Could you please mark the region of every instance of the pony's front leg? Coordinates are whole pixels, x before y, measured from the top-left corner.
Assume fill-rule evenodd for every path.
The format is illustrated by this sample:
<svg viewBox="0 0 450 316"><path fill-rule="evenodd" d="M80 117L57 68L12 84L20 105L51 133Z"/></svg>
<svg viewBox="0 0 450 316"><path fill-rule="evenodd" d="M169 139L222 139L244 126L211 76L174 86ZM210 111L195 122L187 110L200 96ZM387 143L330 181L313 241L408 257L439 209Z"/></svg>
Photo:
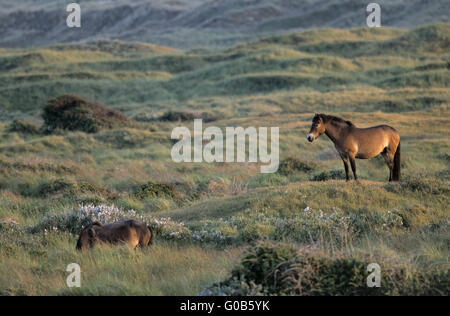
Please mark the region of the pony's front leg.
<svg viewBox="0 0 450 316"><path fill-rule="evenodd" d="M349 155L350 162L352 170L354 177L355 180L359 180L358 179L356 171L356 166L355 157Z"/></svg>
<svg viewBox="0 0 450 316"><path fill-rule="evenodd" d="M346 157L342 156L341 155L342 162L343 160L346 176L346 181L348 182L350 180L349 176L349 172L348 159Z"/></svg>

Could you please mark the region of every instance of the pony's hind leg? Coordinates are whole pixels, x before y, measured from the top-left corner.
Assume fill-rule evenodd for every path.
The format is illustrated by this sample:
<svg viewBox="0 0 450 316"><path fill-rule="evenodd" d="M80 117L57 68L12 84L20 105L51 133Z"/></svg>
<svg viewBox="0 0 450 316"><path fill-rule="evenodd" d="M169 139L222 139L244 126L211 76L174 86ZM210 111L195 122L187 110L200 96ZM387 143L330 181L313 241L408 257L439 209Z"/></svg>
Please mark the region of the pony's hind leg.
<svg viewBox="0 0 450 316"><path fill-rule="evenodd" d="M381 154L383 157L389 169L389 181L390 183L393 179L393 174L394 158L389 149L386 147Z"/></svg>

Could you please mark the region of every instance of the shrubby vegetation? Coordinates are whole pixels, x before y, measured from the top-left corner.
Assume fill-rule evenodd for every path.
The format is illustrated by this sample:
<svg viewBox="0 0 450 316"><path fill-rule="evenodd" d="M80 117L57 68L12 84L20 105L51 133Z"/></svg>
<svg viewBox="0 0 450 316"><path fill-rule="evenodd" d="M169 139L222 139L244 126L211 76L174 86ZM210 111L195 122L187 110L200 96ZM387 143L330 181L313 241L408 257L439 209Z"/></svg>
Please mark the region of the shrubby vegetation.
<svg viewBox="0 0 450 316"><path fill-rule="evenodd" d="M128 118L116 110L110 109L99 103L80 97L73 95L64 95L51 100L45 108L42 116L45 122L45 131L52 132L58 129L74 131L83 131L89 133L94 133L104 129L124 126L128 125Z"/></svg>
<svg viewBox="0 0 450 316"><path fill-rule="evenodd" d="M319 173L315 175L310 179L313 181L318 181L337 180L342 180L346 179L345 171L340 169L336 170L334 170L324 171ZM350 177L354 176L353 175L350 170Z"/></svg>
<svg viewBox="0 0 450 316"><path fill-rule="evenodd" d="M357 255L328 254L321 250L310 247L303 247L298 250L289 245L280 244L260 243L249 250L242 260L240 265L233 270L229 278L202 291L202 295L270 295L335 296L426 295L446 295L450 290L450 272L448 268L441 270L431 267L425 270L419 270L407 265L395 263L389 263L383 258L368 258L361 254ZM379 262L383 267L382 279L380 288L369 288L366 283L368 275L367 268L371 262Z"/></svg>
<svg viewBox="0 0 450 316"><path fill-rule="evenodd" d="M150 197L167 197L172 199L176 198L177 194L175 186L173 184L155 183L149 182L149 183L139 186L135 191L135 196L139 198L140 199L144 199Z"/></svg>
<svg viewBox="0 0 450 316"><path fill-rule="evenodd" d="M170 220L170 218L163 218L159 219L139 214L133 210L123 211L125 210L113 206L101 205L97 206L91 205L85 205L76 210L65 213L48 215L43 217L37 225L29 228L32 233L51 231L55 231L68 232L74 234L79 234L85 227L94 222L98 222L104 224L120 221L132 219L143 221L152 227L159 238L174 239L184 239L188 238L190 234L189 230L185 228L183 223L177 223Z"/></svg>
<svg viewBox="0 0 450 316"><path fill-rule="evenodd" d="M206 226L202 230L196 231L185 226L183 222L177 222L165 217L159 217L148 215L140 214L133 210L126 211L120 208L113 206L101 205L97 206L91 205L80 206L79 209L60 214L53 214L42 217L38 224L29 228L30 232L34 233L51 231L56 232L66 232L74 234L79 234L83 228L94 222L99 222L103 224L124 220L133 219L145 222L153 229L158 239L175 240L181 240L199 242L220 242L233 237L225 236L219 231Z"/></svg>
<svg viewBox="0 0 450 316"><path fill-rule="evenodd" d="M419 270L409 265L394 263L389 263L383 258L368 258L361 254L345 255L339 254L328 254L321 250L308 247L304 247L297 250L293 246L282 244L261 243L249 249L247 253L243 258L240 265L233 270L230 277L224 281L203 290L199 295L227 295L242 296L265 295L338 296L346 296L415 295L446 295L450 290L450 271L448 267L442 270L431 267L425 270ZM367 283L368 272L367 267L372 262L382 263L383 270L380 288L368 288Z"/></svg>
<svg viewBox="0 0 450 316"><path fill-rule="evenodd" d="M283 175L288 175L292 174L296 172L301 172L308 173L318 169L319 168L316 163L315 163L311 161L307 161L297 158L292 157L288 157L281 162L279 167L278 172Z"/></svg>
<svg viewBox="0 0 450 316"><path fill-rule="evenodd" d="M7 131L11 133L12 132L20 133L25 134L32 135L36 135L40 133L40 127L36 124L29 122L21 120L16 119L8 126Z"/></svg>
<svg viewBox="0 0 450 316"><path fill-rule="evenodd" d="M179 122L188 121L192 121L195 119L201 119L206 123L216 121L218 118L214 115L210 113L206 112L198 113L187 112L173 111L169 111L165 113L159 118L160 121Z"/></svg>
<svg viewBox="0 0 450 316"><path fill-rule="evenodd" d="M402 181L398 184L388 184L386 188L395 192L407 192L418 193L426 195L450 194L450 184L447 182L435 177L430 177L430 175L422 171L417 172L419 173L405 175Z"/></svg>
<svg viewBox="0 0 450 316"><path fill-rule="evenodd" d="M389 211L385 213L369 212L352 213L346 214L337 208L330 214L326 214L321 210L315 210L310 207L305 208L289 215L282 215L274 213L271 209L244 210L241 214L224 219L214 220L200 220L193 228L203 232L217 231L221 233L221 238L238 242L251 242L267 238L272 240L279 241L287 240L293 242L305 243L312 242L320 242L324 237L337 243L341 243L379 232L399 229L403 227L402 217L395 212Z"/></svg>

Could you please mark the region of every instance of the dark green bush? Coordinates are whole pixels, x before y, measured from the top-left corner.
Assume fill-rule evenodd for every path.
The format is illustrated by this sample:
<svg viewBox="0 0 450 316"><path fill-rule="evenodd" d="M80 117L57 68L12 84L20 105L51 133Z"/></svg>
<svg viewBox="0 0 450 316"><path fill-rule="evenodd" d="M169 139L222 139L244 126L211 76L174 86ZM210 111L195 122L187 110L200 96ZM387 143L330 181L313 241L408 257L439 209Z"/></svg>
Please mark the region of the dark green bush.
<svg viewBox="0 0 450 316"><path fill-rule="evenodd" d="M99 103L73 95L64 95L51 100L45 108L42 116L45 122L45 127L47 132L52 132L58 129L76 131L83 131L89 133L95 133L103 129L106 129L125 126L130 122L127 117L118 111L109 108Z"/></svg>
<svg viewBox="0 0 450 316"><path fill-rule="evenodd" d="M233 270L230 278L220 283L215 284L205 289L202 293L206 295L259 295L272 293L276 293L279 289L276 281L279 264L293 259L295 255L295 249L290 246L278 244L267 243L258 243L255 247L250 249L243 258L240 265Z"/></svg>
<svg viewBox="0 0 450 316"><path fill-rule="evenodd" d="M295 248L286 245L266 243L260 243L244 256L244 257L241 261L241 265L232 271L232 278L242 280L248 283L254 282L253 283L262 285L266 291L273 292L277 292L277 287L276 282L278 266L283 262L292 260L295 255Z"/></svg>
<svg viewBox="0 0 450 316"><path fill-rule="evenodd" d="M314 162L302 160L298 158L290 157L288 157L281 162L279 167L278 172L283 175L290 175L297 172L302 172L307 173L315 170L319 167Z"/></svg>
<svg viewBox="0 0 450 316"><path fill-rule="evenodd" d="M14 120L7 128L8 133L9 132L14 132L24 134L35 135L40 133L40 127L37 125L33 123L21 120Z"/></svg>
<svg viewBox="0 0 450 316"><path fill-rule="evenodd" d="M223 282L213 285L202 292L211 295L253 295L261 293L267 295L335 296L358 296L401 295L448 295L450 291L450 275L448 267L436 267L425 270L421 270L411 267L380 263L381 269L381 288L368 288L367 279L370 273L366 270L369 264L377 261L348 257L331 257L319 250L311 248L303 248L296 252L292 247L284 245L267 243L251 249L242 260L241 264L232 273L231 277Z"/></svg>
<svg viewBox="0 0 450 316"><path fill-rule="evenodd" d="M209 122L216 121L218 118L214 115L210 113L206 112L198 113L200 114L190 112L174 111L169 111L165 113L158 119L161 121L177 122L184 121L192 121L195 119L201 119L205 122Z"/></svg>
<svg viewBox="0 0 450 316"><path fill-rule="evenodd" d="M169 198L173 199L176 198L176 190L175 186L171 184L159 183L154 183L150 182L140 186L136 189L134 194L137 198L142 199L153 197L158 197Z"/></svg>
<svg viewBox="0 0 450 316"><path fill-rule="evenodd" d="M399 183L390 183L385 186L386 190L393 192L410 192L428 194L450 194L450 188L449 184L445 182L438 178L432 176L428 174L421 172L411 175L404 175Z"/></svg>
<svg viewBox="0 0 450 316"><path fill-rule="evenodd" d="M75 182L69 181L62 179L58 179L56 180L44 183L40 185L39 186L36 193L39 197L46 197L51 195L60 193L67 194L76 194L77 190L77 185Z"/></svg>
<svg viewBox="0 0 450 316"><path fill-rule="evenodd" d="M76 197L102 201L105 199L113 200L118 197L117 193L111 191L105 188L99 187L91 183L83 181L78 182L62 178L54 180L47 180L35 185L27 183L23 183L19 185L20 195L44 198L57 194L61 194ZM79 197L80 194L88 194L90 197L82 196L84 197Z"/></svg>
<svg viewBox="0 0 450 316"><path fill-rule="evenodd" d="M357 296L404 295L408 296L427 295L447 295L450 289L449 268L440 269L436 268L425 271L410 267L399 266L380 263L381 271L381 288L370 288L366 285L369 274L367 267L373 261L356 258L331 258L320 253L316 254L313 250L299 251L293 260L280 266L282 287L285 292L293 295L316 296Z"/></svg>
<svg viewBox="0 0 450 316"><path fill-rule="evenodd" d="M358 295L380 295L378 289L371 288L367 287L366 281L368 274L366 271L368 264L359 260L351 259L332 259L324 257L319 257L309 254L304 254L297 257L293 260L284 264L281 268L284 270L282 274L283 286L288 293L297 295L316 296L320 296L337 295L341 296Z"/></svg>
<svg viewBox="0 0 450 316"><path fill-rule="evenodd" d="M168 121L172 122L183 121L187 121L194 120L195 117L193 113L183 112L167 111L169 112L164 113L160 118L161 121Z"/></svg>
<svg viewBox="0 0 450 316"><path fill-rule="evenodd" d="M77 183L77 190L81 193L90 193L98 196L92 196L88 198L92 200L91 204L98 204L100 203L95 203L92 201L103 201L103 199L104 198L112 200L118 198L118 194L106 188L98 186L89 182L83 181ZM101 199L97 197L102 197Z"/></svg>
<svg viewBox="0 0 450 316"><path fill-rule="evenodd" d="M440 153L440 158L447 162L450 162L450 155L447 153L442 153L441 155Z"/></svg>
<svg viewBox="0 0 450 316"><path fill-rule="evenodd" d="M346 179L346 176L344 171L342 170L329 170L317 174L312 177L311 180L312 181L318 181L337 180L342 180Z"/></svg>
<svg viewBox="0 0 450 316"><path fill-rule="evenodd" d="M264 296L265 294L263 291L262 286L252 283L249 284L243 281L236 279L232 279L220 284L216 284L210 287L206 288L197 295L202 296Z"/></svg>

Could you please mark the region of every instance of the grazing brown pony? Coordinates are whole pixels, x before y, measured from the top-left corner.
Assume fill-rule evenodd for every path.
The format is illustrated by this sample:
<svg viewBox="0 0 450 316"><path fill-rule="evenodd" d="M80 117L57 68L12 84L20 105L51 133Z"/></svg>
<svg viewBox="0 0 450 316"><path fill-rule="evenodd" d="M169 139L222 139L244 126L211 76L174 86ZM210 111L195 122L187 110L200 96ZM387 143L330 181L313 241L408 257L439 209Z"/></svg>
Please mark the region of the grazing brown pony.
<svg viewBox="0 0 450 316"><path fill-rule="evenodd" d="M121 244L127 245L133 249L138 246L143 247L152 244L153 236L152 229L142 222L132 220L117 222L105 225L95 222L84 228L79 237L76 248L81 250L94 247L94 245L98 243Z"/></svg>
<svg viewBox="0 0 450 316"><path fill-rule="evenodd" d="M332 140L340 156L343 161L346 173L346 180L349 181L349 176L348 161L350 161L355 181L357 179L355 158L362 159L369 159L381 154L384 158L389 168L390 174L389 181L396 181L400 180L400 137L398 132L393 128L386 125L382 125L366 128L358 128L351 122L338 117L324 114L316 114L313 119L311 128L307 138L308 142L312 142L324 133Z"/></svg>

